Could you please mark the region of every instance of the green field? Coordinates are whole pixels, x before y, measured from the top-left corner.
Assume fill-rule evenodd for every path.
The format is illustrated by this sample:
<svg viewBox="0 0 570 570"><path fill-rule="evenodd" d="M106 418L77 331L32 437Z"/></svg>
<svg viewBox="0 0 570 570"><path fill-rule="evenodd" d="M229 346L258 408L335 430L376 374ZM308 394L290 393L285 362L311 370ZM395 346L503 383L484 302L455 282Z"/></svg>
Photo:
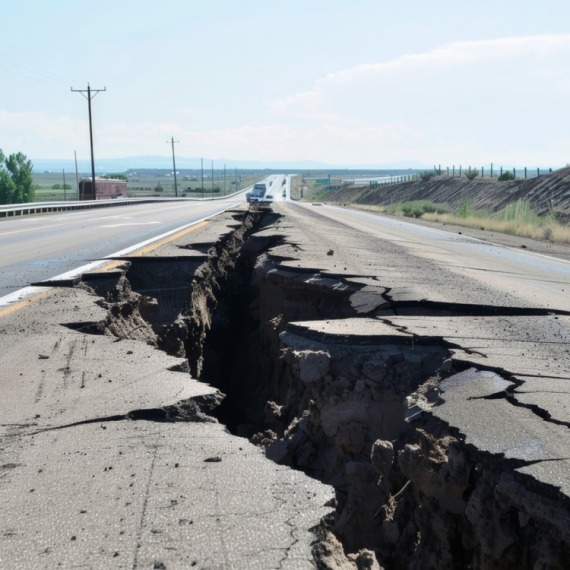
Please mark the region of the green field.
<svg viewBox="0 0 570 570"><path fill-rule="evenodd" d="M223 172L214 172L213 181L210 172L204 174L204 193L201 189L201 176L178 176L178 197L222 196L235 192L235 184L234 173L229 171L224 181ZM33 182L35 186L35 202L74 200L78 199L75 173L66 173L65 182L72 189L53 189L54 184L63 187L63 173L39 173L33 172ZM152 176L138 175L129 178L127 185L127 191L128 197L175 197L174 177L170 176ZM251 185L263 178L259 175L242 174L237 172L237 185L238 191ZM79 173L79 180L90 175Z"/></svg>

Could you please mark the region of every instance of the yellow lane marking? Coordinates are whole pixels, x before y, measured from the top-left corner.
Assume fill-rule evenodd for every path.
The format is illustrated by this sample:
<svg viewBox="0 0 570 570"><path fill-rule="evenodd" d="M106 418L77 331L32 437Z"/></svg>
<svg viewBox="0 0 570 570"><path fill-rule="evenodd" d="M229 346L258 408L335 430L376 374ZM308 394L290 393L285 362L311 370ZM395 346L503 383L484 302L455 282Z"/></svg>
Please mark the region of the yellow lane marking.
<svg viewBox="0 0 570 570"><path fill-rule="evenodd" d="M210 222L206 220L169 236L159 241L149 245L130 255L134 256L142 256L173 240L177 239L210 223ZM13 304L3 309L0 309L0 317L7 315L15 311L25 307L42 298L49 294L53 289L50 290ZM124 264L124 261L110 261L109 263L98 269L93 271L92 273L105 272Z"/></svg>
<svg viewBox="0 0 570 570"><path fill-rule="evenodd" d="M169 242L179 238L191 232L201 228L209 224L210 222L206 220L199 223L167 237L157 242L155 242L131 254L131 256L143 256L148 253Z"/></svg>
<svg viewBox="0 0 570 570"><path fill-rule="evenodd" d="M106 272L116 268L122 265L124 265L125 261L113 261L89 273L95 273Z"/></svg>
<svg viewBox="0 0 570 570"><path fill-rule="evenodd" d="M29 298L13 304L3 309L0 309L0 317L5 316L15 311L27 306L36 301L42 298L47 296L53 289L48 290L50 291L46 291Z"/></svg>

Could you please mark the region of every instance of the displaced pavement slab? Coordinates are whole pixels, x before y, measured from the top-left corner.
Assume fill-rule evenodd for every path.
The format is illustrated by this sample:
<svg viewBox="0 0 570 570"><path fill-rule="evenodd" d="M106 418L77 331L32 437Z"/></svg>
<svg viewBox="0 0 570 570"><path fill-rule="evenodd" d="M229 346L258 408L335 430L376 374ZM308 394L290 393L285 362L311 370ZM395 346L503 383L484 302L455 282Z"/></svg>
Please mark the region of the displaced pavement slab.
<svg viewBox="0 0 570 570"><path fill-rule="evenodd" d="M555 420L565 423L570 422L570 377L569 360L570 332L568 316L545 315L541 316L526 316L522 314L517 316L475 317L422 316L412 317L391 316L382 322L391 324L394 328L420 337L439 336L447 342L455 359L488 369L503 370L518 381L512 392L512 397L519 403L537 406Z"/></svg>
<svg viewBox="0 0 570 570"><path fill-rule="evenodd" d="M560 426L544 420L529 409L514 406L507 398L494 398L495 395L508 389L509 382L493 372L470 369L450 377L440 383L442 403L433 407L430 412L464 434L466 443L473 445L479 450L489 452L520 463L514 470L531 475L538 481L559 489L563 495L570 499L570 432L567 426Z"/></svg>

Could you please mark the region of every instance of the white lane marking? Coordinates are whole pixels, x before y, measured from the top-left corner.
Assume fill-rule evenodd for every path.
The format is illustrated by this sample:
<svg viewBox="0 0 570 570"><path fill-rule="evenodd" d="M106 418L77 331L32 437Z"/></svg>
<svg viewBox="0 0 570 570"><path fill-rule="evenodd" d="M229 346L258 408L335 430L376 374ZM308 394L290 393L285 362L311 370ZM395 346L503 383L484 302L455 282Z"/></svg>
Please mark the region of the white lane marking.
<svg viewBox="0 0 570 570"><path fill-rule="evenodd" d="M120 224L106 225L101 226L101 228L112 228L128 226L136 226L147 225L156 224L160 224L163 222L155 221L151 221L149 222L136 222L126 223Z"/></svg>
<svg viewBox="0 0 570 570"><path fill-rule="evenodd" d="M58 281L62 280L73 279L83 274L99 268L109 263L110 259L125 256L144 247L190 227L199 224L237 205L235 202L222 209L196 221L184 225L114 253L108 255L104 258L100 260L92 262L43 281L47 284L52 281ZM0 298L0 308L5 307L43 292L49 290L49 286L42 287L28 286Z"/></svg>

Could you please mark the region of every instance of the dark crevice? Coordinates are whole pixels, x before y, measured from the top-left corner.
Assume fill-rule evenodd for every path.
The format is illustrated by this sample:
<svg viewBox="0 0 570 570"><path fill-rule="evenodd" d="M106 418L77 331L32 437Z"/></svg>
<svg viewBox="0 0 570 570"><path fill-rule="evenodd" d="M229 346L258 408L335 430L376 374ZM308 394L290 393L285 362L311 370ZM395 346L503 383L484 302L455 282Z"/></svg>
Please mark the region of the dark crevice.
<svg viewBox="0 0 570 570"><path fill-rule="evenodd" d="M480 317L494 316L498 317L509 316L538 316L561 315L570 315L570 312L556 309L551 309L524 307L515 307L488 305L478 305L463 303L452 303L423 300L415 301L411 300L405 301L398 301L393 299L389 294L389 289L384 295L386 301L396 313L401 316L447 316Z"/></svg>

